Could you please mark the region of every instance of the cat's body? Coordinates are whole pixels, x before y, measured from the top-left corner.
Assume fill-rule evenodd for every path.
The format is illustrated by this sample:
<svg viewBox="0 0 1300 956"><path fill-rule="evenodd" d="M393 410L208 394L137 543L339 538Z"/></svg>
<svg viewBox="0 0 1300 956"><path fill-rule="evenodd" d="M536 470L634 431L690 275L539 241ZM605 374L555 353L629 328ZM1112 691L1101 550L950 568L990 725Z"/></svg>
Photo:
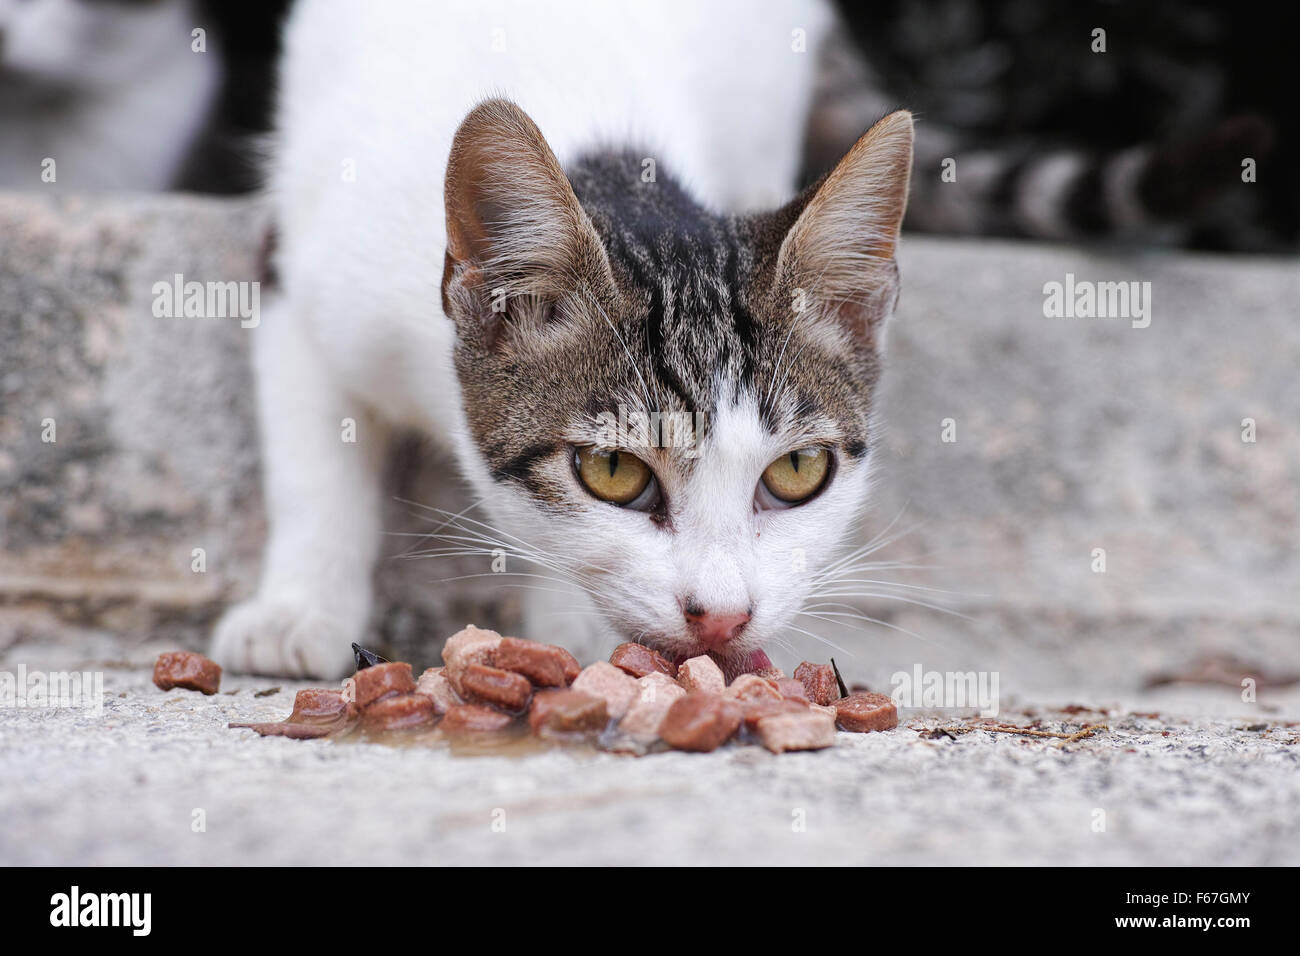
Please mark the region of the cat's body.
<svg viewBox="0 0 1300 956"><path fill-rule="evenodd" d="M452 523L455 539L487 556L499 546L517 570L552 576L528 604L527 636L547 637L553 609L585 610L588 640L570 629L565 642L587 653L601 640L641 638L680 656L738 635L717 654L739 668L781 632L806 590L790 571L805 548L810 571L825 559L865 497L870 396L877 366L879 326L892 304L892 249L906 191L911 119L880 125L871 156L862 143L823 189L774 214L738 217L789 200L797 177L818 49L831 17L817 2L614 5L600 3L435 5L317 0L301 5L287 28L273 188L282 294L254 333L271 533L259 596L228 613L215 635L216 656L233 668L327 676L344 672L366 620L379 537L379 464L393 426L415 427L452 445L493 526ZM623 405L649 412L701 413L707 422L692 453L636 448L652 470L655 501L618 508L583 491L574 451L604 444L593 422ZM769 512L759 479L768 463L820 442L846 450L810 506ZM791 327L793 282L804 274L847 300L821 302L861 323L861 334L824 317ZM524 110L498 101L465 113L490 94L508 95ZM484 306L503 289L510 304L503 313ZM858 196L873 183L887 196Z"/></svg>
<svg viewBox="0 0 1300 956"><path fill-rule="evenodd" d="M82 191L118 190L151 191L171 187L220 85L221 69L213 39L205 53L193 50L192 30L202 26L193 0L162 0L152 3L75 0L0 0L0 188Z"/></svg>

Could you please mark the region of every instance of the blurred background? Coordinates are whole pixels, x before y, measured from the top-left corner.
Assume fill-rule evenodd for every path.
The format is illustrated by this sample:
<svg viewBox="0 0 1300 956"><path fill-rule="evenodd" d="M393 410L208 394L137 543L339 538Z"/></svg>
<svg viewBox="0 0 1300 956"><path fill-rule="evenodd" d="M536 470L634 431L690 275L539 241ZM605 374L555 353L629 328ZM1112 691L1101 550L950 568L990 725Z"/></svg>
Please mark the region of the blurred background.
<svg viewBox="0 0 1300 956"><path fill-rule="evenodd" d="M1207 250L1294 251L1300 239L1300 181L1287 174L1299 161L1293 68L1296 15L1293 6L1189 0L1042 2L1031 0L835 0L844 25L828 49L821 52L823 83L808 134L806 182L825 171L875 118L900 105L915 111L921 122L918 171L931 171L948 155L994 157L987 207L972 219L946 207L932 177L919 174L909 227L915 230L1029 236L1044 230L1014 217L1015 200L1037 161L1058 153L1078 157L1084 170L1104 177L1108 163L1132 149L1147 150L1152 170L1142 188L1153 215L1143 241ZM282 0L0 0L0 187L41 190L38 161L66 143L97 152L97 166L118 168L62 177L67 188L171 189L228 195L258 188L258 160L271 124L280 25L291 4ZM1082 182L1072 199L1079 205L1060 239L1079 235L1133 238ZM1224 187L1250 155L1274 170L1248 192ZM194 56L189 34L202 28L206 56ZM1092 30L1105 30L1104 49L1097 49ZM146 144L128 152L123 141Z"/></svg>
<svg viewBox="0 0 1300 956"><path fill-rule="evenodd" d="M878 623L861 632L835 617L817 623L861 678L881 684L898 668L1002 668L1020 688L1089 687L1127 691L1210 674L1232 702L1243 668L1288 686L1300 675L1300 610L1296 604L1300 419L1297 253L1300 221L1294 67L1296 27L1292 8L1188 1L1047 3L1022 0L895 0L840 4L844 24L821 56L819 97L806 134L806 182L823 173L876 117L901 104L918 112L918 154L903 254L904 289L883 396L887 429L882 486L865 534L907 532L878 555L927 568L895 572L965 618L866 594L850 598ZM246 336L236 323L168 322L149 315L149 288L173 274L254 281L267 222L255 192L271 119L279 25L290 4L281 0L0 0L0 652L139 663L161 648L202 647L216 614L254 587L263 530ZM516 608L486 585L438 583L466 570L397 560L409 543L396 537L379 579L371 642L391 655L429 660L428 642L470 621L509 628ZM1146 331L1111 322L1049 323L1042 316L1042 285L1066 276L1152 281L1155 319ZM402 500L449 508L462 503L445 460L414 435L393 449L387 530L420 530L424 519ZM940 423L952 418L958 441L940 441ZM1258 423L1258 441L1242 441L1244 419ZM1111 558L1105 573L1093 568L1095 548ZM939 175L955 159L955 182Z"/></svg>
<svg viewBox="0 0 1300 956"><path fill-rule="evenodd" d="M283 0L0 0L0 187L14 189L185 190L218 194L240 193L256 188L259 145L270 125L280 24L290 5ZM41 159L55 155L73 164L88 153L96 158L50 182L41 176Z"/></svg>

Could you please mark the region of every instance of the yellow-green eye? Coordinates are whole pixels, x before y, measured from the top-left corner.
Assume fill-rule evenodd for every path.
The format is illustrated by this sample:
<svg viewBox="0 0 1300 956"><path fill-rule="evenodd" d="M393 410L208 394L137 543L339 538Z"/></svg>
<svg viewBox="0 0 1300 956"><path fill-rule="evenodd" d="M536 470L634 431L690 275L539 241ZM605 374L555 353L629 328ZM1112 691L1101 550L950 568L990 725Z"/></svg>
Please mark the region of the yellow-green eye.
<svg viewBox="0 0 1300 956"><path fill-rule="evenodd" d="M640 459L625 451L600 449L593 447L582 447L575 450L575 468L583 484L597 498L622 506L629 505L638 499L646 489L653 477L650 468Z"/></svg>
<svg viewBox="0 0 1300 956"><path fill-rule="evenodd" d="M824 448L811 447L790 452L772 462L764 471L762 477L763 484L774 497L786 503L799 503L809 498L823 487L830 469L830 453Z"/></svg>

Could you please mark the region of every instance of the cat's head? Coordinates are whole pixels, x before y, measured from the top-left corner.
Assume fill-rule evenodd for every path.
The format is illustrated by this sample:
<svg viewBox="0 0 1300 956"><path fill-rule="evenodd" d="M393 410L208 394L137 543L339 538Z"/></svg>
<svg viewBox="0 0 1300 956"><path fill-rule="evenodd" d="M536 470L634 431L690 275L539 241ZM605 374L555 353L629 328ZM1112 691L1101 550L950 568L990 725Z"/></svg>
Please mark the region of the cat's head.
<svg viewBox="0 0 1300 956"><path fill-rule="evenodd" d="M157 68L158 54L168 48L189 51L191 29L198 26L192 0L0 0L0 87L37 88L54 93L65 92L100 93L124 80L145 76Z"/></svg>
<svg viewBox="0 0 1300 956"><path fill-rule="evenodd" d="M786 638L812 584L865 505L872 465L873 405L885 325L898 293L894 250L904 210L911 162L912 119L905 111L890 114L870 129L829 175L777 212L745 217L719 217L703 210L660 172L648 183L636 156L600 155L578 162L566 177L535 124L514 104L492 99L472 111L455 136L446 179L448 242L443 281L443 309L456 325L455 361L468 427L461 454L508 547L513 539L532 572L576 581L623 639L642 641L677 659L708 652L732 674L766 665L763 649Z"/></svg>

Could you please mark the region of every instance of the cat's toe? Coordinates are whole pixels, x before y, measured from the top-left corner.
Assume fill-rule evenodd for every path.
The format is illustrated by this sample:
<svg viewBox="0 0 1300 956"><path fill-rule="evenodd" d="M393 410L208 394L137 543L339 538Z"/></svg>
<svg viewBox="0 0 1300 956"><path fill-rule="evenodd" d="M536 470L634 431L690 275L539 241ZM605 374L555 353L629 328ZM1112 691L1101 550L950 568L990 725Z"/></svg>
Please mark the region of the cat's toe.
<svg viewBox="0 0 1300 956"><path fill-rule="evenodd" d="M353 672L354 664L351 643L359 638L358 630L341 624L337 617L323 613L310 602L285 598L281 599L257 598L231 608L219 622L212 638L211 657L224 668L234 672L305 678L339 679Z"/></svg>

